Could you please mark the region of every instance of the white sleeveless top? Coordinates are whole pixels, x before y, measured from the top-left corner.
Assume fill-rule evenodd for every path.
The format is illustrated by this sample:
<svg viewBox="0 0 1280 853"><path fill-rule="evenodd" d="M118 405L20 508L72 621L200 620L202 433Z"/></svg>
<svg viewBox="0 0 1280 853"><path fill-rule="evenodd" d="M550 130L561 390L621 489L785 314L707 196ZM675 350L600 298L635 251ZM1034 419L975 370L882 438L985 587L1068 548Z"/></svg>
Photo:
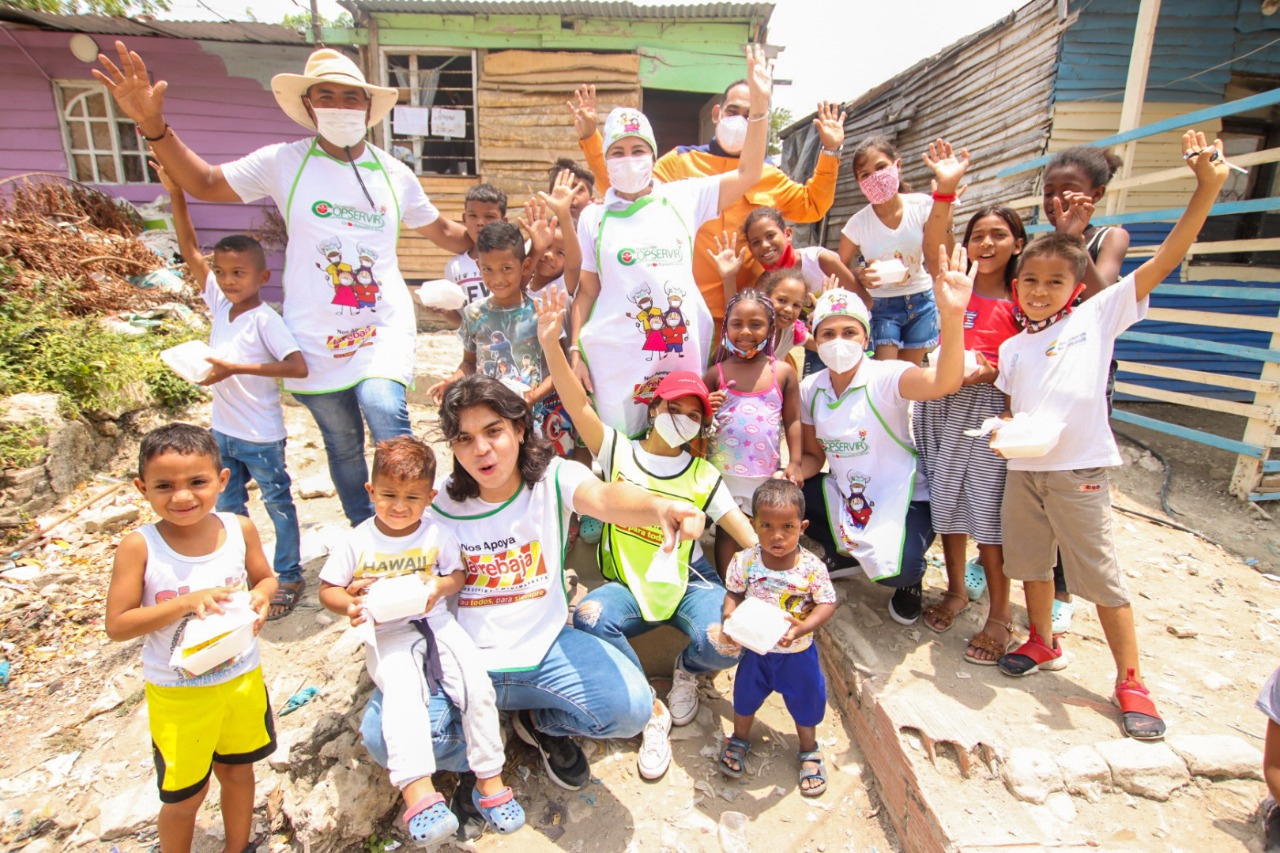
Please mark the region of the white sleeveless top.
<svg viewBox="0 0 1280 853"><path fill-rule="evenodd" d="M245 564L246 546L238 516L220 512L215 514L226 530L225 542L214 551L204 556L181 555L171 549L153 524L138 529L146 543L147 555L141 606L152 606L193 591L223 587L249 588ZM159 686L206 686L226 682L260 665L260 659L256 639L246 652L199 676L192 677L185 671L169 664L173 652L180 643L185 626L193 616L189 615L146 635L142 653L144 680Z"/></svg>

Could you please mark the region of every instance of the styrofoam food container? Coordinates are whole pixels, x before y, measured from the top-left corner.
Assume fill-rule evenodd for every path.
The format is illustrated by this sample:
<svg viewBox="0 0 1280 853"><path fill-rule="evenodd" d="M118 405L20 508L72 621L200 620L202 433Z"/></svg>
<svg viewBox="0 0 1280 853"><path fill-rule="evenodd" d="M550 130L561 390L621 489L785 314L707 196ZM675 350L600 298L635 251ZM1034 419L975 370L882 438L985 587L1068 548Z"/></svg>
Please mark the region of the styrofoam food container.
<svg viewBox="0 0 1280 853"><path fill-rule="evenodd" d="M876 261L869 264L870 269L875 272L878 279L878 286L903 284L907 279L910 272L907 267L900 259L895 258Z"/></svg>
<svg viewBox="0 0 1280 853"><path fill-rule="evenodd" d="M381 624L413 616L423 616L429 598L430 590L416 574L381 578L371 585L365 594L363 603L365 611L377 623Z"/></svg>
<svg viewBox="0 0 1280 853"><path fill-rule="evenodd" d="M160 353L161 360L176 374L193 383L198 383L206 380L214 367L206 359L214 355L214 351L204 341L192 340L167 349Z"/></svg>
<svg viewBox="0 0 1280 853"><path fill-rule="evenodd" d="M253 628L257 615L251 608L247 591L233 594L231 600L221 603L224 613L209 613L204 619L190 618L185 624L182 641L172 654L169 664L179 667L195 676L201 675L217 666L238 656L250 648L254 639Z"/></svg>
<svg viewBox="0 0 1280 853"><path fill-rule="evenodd" d="M771 652L778 642L786 633L791 624L781 608L758 599L747 596L734 610L723 626L724 632L744 647L762 655Z"/></svg>
<svg viewBox="0 0 1280 853"><path fill-rule="evenodd" d="M992 448L999 451L1006 459L1043 457L1055 448L1065 427L1065 423L1025 413L1017 413L1014 418L996 431L991 443Z"/></svg>
<svg viewBox="0 0 1280 853"><path fill-rule="evenodd" d="M446 279L440 279L425 282L418 288L418 299L425 307L438 310L460 310L467 302L465 293L459 285Z"/></svg>

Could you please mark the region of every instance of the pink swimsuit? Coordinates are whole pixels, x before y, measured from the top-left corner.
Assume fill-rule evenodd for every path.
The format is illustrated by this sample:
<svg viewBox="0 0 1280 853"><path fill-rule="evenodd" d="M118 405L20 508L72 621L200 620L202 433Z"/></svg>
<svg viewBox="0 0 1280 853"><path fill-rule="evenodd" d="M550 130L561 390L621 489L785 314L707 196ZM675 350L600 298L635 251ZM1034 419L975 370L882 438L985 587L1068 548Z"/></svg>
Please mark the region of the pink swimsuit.
<svg viewBox="0 0 1280 853"><path fill-rule="evenodd" d="M717 425L710 459L722 473L734 477L769 478L779 469L783 396L776 377L776 359L771 357L772 384L761 392L741 392L726 387L722 367L718 364L719 387L726 391L726 399L716 415Z"/></svg>

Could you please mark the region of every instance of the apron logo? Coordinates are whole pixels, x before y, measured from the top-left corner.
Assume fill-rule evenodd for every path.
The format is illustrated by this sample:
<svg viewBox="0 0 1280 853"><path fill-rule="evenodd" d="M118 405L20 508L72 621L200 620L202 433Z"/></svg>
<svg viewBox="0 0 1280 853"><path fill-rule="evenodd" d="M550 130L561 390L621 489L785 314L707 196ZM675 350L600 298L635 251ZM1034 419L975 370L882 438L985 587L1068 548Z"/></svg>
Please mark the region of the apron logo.
<svg viewBox="0 0 1280 853"><path fill-rule="evenodd" d="M332 215L332 206L326 201L317 201L312 207L312 213L321 218L326 218Z"/></svg>
<svg viewBox="0 0 1280 853"><path fill-rule="evenodd" d="M850 472L848 479L850 492L845 502L853 528L860 531L865 529L870 519L875 503L864 494L871 477Z"/></svg>
<svg viewBox="0 0 1280 853"><path fill-rule="evenodd" d="M311 207L311 212L317 217L322 219L335 218L342 221L348 227L354 227L369 230L382 230L386 223L386 206L381 206L377 212L372 212L355 207L333 203L323 200L314 203Z"/></svg>
<svg viewBox="0 0 1280 853"><path fill-rule="evenodd" d="M867 429L858 429L856 441L847 441L835 439L818 439L826 454L841 457L848 457L864 455L869 451L869 445L867 439Z"/></svg>
<svg viewBox="0 0 1280 853"><path fill-rule="evenodd" d="M465 554L467 594L459 599L458 607L481 607L540 598L546 595L544 580L548 570L542 555L540 542L536 541L495 553Z"/></svg>
<svg viewBox="0 0 1280 853"><path fill-rule="evenodd" d="M629 248L625 248L618 251L617 258L620 263L626 266L632 265L637 261L637 256L634 250Z"/></svg>
<svg viewBox="0 0 1280 853"><path fill-rule="evenodd" d="M625 266L631 266L637 263L641 263L656 266L681 265L685 260L683 250L683 241L676 241L675 249L659 246L650 246L639 248L626 248L620 249L616 256L619 263Z"/></svg>

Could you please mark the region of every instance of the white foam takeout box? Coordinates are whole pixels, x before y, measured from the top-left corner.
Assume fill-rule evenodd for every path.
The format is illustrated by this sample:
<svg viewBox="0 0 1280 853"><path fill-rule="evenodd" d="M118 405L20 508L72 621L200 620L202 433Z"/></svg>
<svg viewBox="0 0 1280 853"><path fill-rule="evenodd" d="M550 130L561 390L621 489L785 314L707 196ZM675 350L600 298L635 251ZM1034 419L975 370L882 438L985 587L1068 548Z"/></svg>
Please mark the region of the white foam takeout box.
<svg viewBox="0 0 1280 853"><path fill-rule="evenodd" d="M1006 421L996 417L987 419L978 429L966 430L964 434L977 437L995 431L990 447L1000 452L1005 459L1043 457L1055 448L1065 427L1064 423L1041 416L1022 412L1015 414L1012 420Z"/></svg>
<svg viewBox="0 0 1280 853"><path fill-rule="evenodd" d="M446 279L440 279L424 282L418 289L418 299L425 307L438 310L460 310L466 303L466 296L462 288L455 283Z"/></svg>
<svg viewBox="0 0 1280 853"><path fill-rule="evenodd" d="M215 667L240 655L250 648L254 639L253 627L258 615L252 610L248 592L237 592L227 601L220 603L223 613L208 613L203 620L193 617L187 620L183 633L182 641L171 656L170 664L179 667L195 676L202 675Z"/></svg>
<svg viewBox="0 0 1280 853"><path fill-rule="evenodd" d="M371 585L363 597L363 605L367 615L375 622L381 624L413 616L423 616L429 599L430 590L416 574L380 578Z"/></svg>
<svg viewBox="0 0 1280 853"><path fill-rule="evenodd" d="M204 381L212 371L213 366L206 359L214 355L214 351L204 341L192 340L167 349L160 353L161 360L175 373L190 382L197 383Z"/></svg>
<svg viewBox="0 0 1280 853"><path fill-rule="evenodd" d="M741 645L761 655L771 652L778 642L786 633L790 625L785 612L779 607L755 598L747 597L737 606L723 625L723 631Z"/></svg>
<svg viewBox="0 0 1280 853"><path fill-rule="evenodd" d="M902 284L907 280L909 273L907 266L898 258L875 261L868 265L871 271L877 274L878 286L889 286Z"/></svg>

